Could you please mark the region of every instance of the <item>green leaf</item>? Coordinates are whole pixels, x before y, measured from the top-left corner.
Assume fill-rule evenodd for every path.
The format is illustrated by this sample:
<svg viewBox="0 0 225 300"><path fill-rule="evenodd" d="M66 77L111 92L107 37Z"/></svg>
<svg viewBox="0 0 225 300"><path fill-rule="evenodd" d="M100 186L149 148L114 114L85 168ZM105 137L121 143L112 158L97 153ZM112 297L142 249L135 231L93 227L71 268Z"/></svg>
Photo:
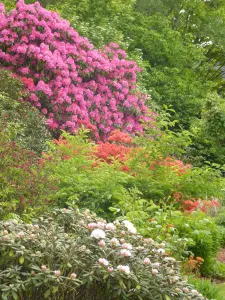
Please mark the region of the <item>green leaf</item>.
<svg viewBox="0 0 225 300"><path fill-rule="evenodd" d="M113 207L109 207L108 209L113 212L115 213L119 213L120 211L120 209L118 208Z"/></svg>
<svg viewBox="0 0 225 300"><path fill-rule="evenodd" d="M46 291L44 295L45 300L46 299L50 296L51 292L50 288L49 290Z"/></svg>
<svg viewBox="0 0 225 300"><path fill-rule="evenodd" d="M19 263L22 264L24 263L24 256L21 256L19 259Z"/></svg>
<svg viewBox="0 0 225 300"><path fill-rule="evenodd" d="M17 294L13 291L12 290L12 295L14 300L17 300L18 298Z"/></svg>
<svg viewBox="0 0 225 300"><path fill-rule="evenodd" d="M141 288L140 284L139 286L138 284L136 287L137 290L140 290Z"/></svg>
<svg viewBox="0 0 225 300"><path fill-rule="evenodd" d="M12 250L9 252L9 256L12 257L14 256L14 252Z"/></svg>
<svg viewBox="0 0 225 300"><path fill-rule="evenodd" d="M58 291L59 287L53 287L52 292L54 294Z"/></svg>

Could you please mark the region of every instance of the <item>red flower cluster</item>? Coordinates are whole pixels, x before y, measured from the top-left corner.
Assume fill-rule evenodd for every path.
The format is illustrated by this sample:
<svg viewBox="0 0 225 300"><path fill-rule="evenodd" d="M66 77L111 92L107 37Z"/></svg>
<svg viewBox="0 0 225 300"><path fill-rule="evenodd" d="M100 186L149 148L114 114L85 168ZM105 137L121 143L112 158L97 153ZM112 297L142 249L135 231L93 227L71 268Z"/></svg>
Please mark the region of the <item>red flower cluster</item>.
<svg viewBox="0 0 225 300"><path fill-rule="evenodd" d="M200 210L204 212L206 212L210 210L211 209L215 209L216 207L220 207L220 203L216 200L196 200L192 199L194 200L187 200L183 201L182 205L183 205L184 210L191 213L192 212L196 210Z"/></svg>
<svg viewBox="0 0 225 300"><path fill-rule="evenodd" d="M101 160L103 160L109 163L110 163L115 159L119 160L121 162L125 162L127 158L127 156L131 151L131 149L124 146L123 145L111 144L107 142L105 143L101 143L99 144L95 153L95 156L99 158Z"/></svg>
<svg viewBox="0 0 225 300"><path fill-rule="evenodd" d="M160 161L153 161L150 167L150 169L154 170L156 166L165 166L170 167L172 171L176 172L179 176L183 176L181 175L186 174L191 167L191 165L187 164L186 165L180 160L175 159L170 157L167 157L167 158L163 160L161 157Z"/></svg>
<svg viewBox="0 0 225 300"><path fill-rule="evenodd" d="M122 163L126 162L127 156L127 155L131 153L132 148L131 144L134 140L128 134L119 130L114 130L112 132L107 140L107 142L103 143L99 143L98 147L94 153L95 156L101 160L111 163L114 159L116 159ZM129 167L127 166L122 166L120 170L128 172Z"/></svg>
<svg viewBox="0 0 225 300"><path fill-rule="evenodd" d="M116 130L112 131L108 139L109 142L112 142L124 144L132 144L133 140L129 135L130 134L124 133L126 132L122 132L119 130Z"/></svg>
<svg viewBox="0 0 225 300"><path fill-rule="evenodd" d="M130 173L128 172L130 172L130 168L126 165L123 165L120 170L124 172Z"/></svg>

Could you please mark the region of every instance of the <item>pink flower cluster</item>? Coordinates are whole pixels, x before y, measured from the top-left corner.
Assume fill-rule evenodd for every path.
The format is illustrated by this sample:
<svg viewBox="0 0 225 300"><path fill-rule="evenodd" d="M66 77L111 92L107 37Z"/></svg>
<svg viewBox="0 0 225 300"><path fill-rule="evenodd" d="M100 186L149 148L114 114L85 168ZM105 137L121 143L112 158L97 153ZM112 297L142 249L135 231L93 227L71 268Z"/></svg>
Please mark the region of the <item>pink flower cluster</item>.
<svg viewBox="0 0 225 300"><path fill-rule="evenodd" d="M126 53L120 49L117 44L112 43L101 50L95 50L92 44L85 38L80 36L70 25L68 21L61 19L57 13L49 11L41 7L39 3L26 5L23 0L19 0L15 9L9 13L5 11L3 6L0 7L0 63L6 68L10 69L18 76L22 78L30 94L29 100L34 106L38 107L47 118L47 123L51 129L57 129L68 130L72 133L76 131L79 126L83 124L92 130L97 138L105 139L113 129L118 128L129 133L142 132L141 121L149 120L148 114L149 112L145 104L147 96L136 91L136 73L140 71L135 62L126 59Z"/></svg>

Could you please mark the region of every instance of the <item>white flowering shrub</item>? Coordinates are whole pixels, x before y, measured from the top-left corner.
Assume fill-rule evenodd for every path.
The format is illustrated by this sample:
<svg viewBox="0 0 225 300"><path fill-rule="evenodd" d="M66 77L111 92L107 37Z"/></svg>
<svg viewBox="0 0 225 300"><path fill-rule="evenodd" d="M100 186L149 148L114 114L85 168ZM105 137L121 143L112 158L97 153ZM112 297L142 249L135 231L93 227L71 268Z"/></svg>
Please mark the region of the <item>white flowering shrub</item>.
<svg viewBox="0 0 225 300"><path fill-rule="evenodd" d="M37 300L42 299L61 299L66 300L79 299L94 300L113 299L144 299L148 300L167 299L205 299L179 275L179 264L174 258L166 256L164 243L158 244L151 239L145 239L137 233L133 224L128 221L109 223L92 215L87 211L83 213L79 211L64 209L58 209L48 215L42 216L32 224L27 224L19 220L0 221L0 298L4 300L19 299Z"/></svg>

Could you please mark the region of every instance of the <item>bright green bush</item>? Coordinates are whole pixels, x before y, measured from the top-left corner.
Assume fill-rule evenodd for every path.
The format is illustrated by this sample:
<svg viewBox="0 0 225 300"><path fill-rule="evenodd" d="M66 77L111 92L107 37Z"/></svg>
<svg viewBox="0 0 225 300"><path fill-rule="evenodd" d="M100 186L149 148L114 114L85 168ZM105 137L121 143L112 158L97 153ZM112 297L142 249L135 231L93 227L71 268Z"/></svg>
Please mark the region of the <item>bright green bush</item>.
<svg viewBox="0 0 225 300"><path fill-rule="evenodd" d="M108 208L111 206L120 207L128 206L127 211L124 207L124 213L130 211L129 205L136 202L138 198L145 200L148 207L152 199L155 204L163 203L172 204L178 207L182 206L182 203L178 202L175 196L178 192L182 193L184 199L203 198L202 199L217 197L223 199L224 193L222 188L224 180L222 180L218 173L208 168L203 169L197 168L191 168L180 161L172 157L166 157L174 151L169 147L170 139L166 139L168 143L166 147L158 141L152 141L147 138L138 140L131 145L127 145L115 142L108 142L98 145L89 142L85 131L81 131L75 136L71 136L64 134L64 139L52 144L51 149L48 154L52 159L48 166L54 177L58 182L58 191L54 196L59 206L63 207L67 204L72 204L92 209L97 212L109 214ZM109 157L113 154L113 158ZM143 212L147 211L143 208Z"/></svg>
<svg viewBox="0 0 225 300"><path fill-rule="evenodd" d="M137 206L136 210L130 211L126 214L127 218L135 224L142 234L153 237L159 242L167 241L167 250L180 259L187 259L191 254L195 257L202 257L204 261L200 269L201 274L207 275L208 274L212 274L215 266L217 252L220 248L222 241L222 232L221 227L216 224L214 219L209 217L205 213L197 211L192 213L187 213L185 214L179 211L173 211L170 206L163 210L156 206L155 207L147 206L145 217L141 212L140 214Z"/></svg>
<svg viewBox="0 0 225 300"><path fill-rule="evenodd" d="M174 258L165 256L164 244L159 244L150 239L143 239L136 231L135 227L128 221L109 223L92 215L88 211L84 213L66 209L55 211L49 215L43 215L33 224L27 224L19 220L11 220L0 222L0 286L1 300L18 299L69 299L98 300L107 299L141 299L145 300L168 299L204 299L201 295L180 276L178 263Z"/></svg>
<svg viewBox="0 0 225 300"><path fill-rule="evenodd" d="M41 154L41 152L47 149L46 141L50 140L51 136L47 129L45 125L45 120L38 110L28 103L22 100L26 95L23 90L23 86L21 82L17 79L13 78L9 72L1 69L0 72L0 122L1 128L4 132L12 141L16 141L21 147L29 149Z"/></svg>

